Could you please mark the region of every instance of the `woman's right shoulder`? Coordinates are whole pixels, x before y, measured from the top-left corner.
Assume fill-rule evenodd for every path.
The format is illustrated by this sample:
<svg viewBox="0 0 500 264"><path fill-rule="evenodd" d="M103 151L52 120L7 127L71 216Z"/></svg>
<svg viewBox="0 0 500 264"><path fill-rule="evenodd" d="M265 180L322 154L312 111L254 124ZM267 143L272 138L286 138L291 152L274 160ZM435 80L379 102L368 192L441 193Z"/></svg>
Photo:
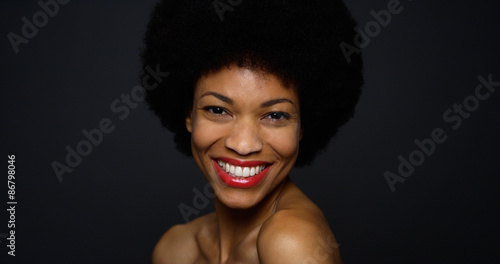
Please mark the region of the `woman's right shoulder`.
<svg viewBox="0 0 500 264"><path fill-rule="evenodd" d="M200 251L197 239L197 236L206 224L208 216L203 216L185 224L180 224L173 226L164 233L154 248L152 258L152 263L156 264L194 263L196 260Z"/></svg>

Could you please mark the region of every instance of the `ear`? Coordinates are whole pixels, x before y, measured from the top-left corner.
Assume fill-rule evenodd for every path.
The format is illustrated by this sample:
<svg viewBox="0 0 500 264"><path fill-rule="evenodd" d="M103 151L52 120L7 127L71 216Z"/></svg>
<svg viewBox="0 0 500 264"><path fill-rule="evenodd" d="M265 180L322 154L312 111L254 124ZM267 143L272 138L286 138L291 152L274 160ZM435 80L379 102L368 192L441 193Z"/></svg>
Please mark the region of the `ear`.
<svg viewBox="0 0 500 264"><path fill-rule="evenodd" d="M185 122L186 128L190 134L192 131L192 111L190 111L186 117Z"/></svg>

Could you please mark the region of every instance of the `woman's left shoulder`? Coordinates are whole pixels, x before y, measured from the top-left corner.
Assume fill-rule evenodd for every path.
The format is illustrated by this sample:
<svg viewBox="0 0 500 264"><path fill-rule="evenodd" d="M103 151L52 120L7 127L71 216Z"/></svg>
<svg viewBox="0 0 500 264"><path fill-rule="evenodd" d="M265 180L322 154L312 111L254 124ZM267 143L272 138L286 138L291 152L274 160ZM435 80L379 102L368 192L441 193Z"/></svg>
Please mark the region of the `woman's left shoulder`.
<svg viewBox="0 0 500 264"><path fill-rule="evenodd" d="M338 249L338 245L325 217L319 208L311 202L311 204L281 209L275 213L265 221L260 230L257 240L257 246L261 263L342 263Z"/></svg>

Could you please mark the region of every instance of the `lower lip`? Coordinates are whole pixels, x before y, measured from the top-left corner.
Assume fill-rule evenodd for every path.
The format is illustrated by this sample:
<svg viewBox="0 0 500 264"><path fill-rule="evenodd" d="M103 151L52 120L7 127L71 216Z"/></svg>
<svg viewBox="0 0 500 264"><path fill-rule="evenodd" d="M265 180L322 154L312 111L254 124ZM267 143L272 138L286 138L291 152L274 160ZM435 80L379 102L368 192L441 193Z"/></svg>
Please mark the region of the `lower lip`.
<svg viewBox="0 0 500 264"><path fill-rule="evenodd" d="M266 166L266 168L258 174L254 175L255 176L243 177L236 177L232 176L226 172L218 165L217 161L214 160L213 162L219 176L223 182L229 186L237 188L250 188L258 184L264 177L267 173L270 167L271 166Z"/></svg>

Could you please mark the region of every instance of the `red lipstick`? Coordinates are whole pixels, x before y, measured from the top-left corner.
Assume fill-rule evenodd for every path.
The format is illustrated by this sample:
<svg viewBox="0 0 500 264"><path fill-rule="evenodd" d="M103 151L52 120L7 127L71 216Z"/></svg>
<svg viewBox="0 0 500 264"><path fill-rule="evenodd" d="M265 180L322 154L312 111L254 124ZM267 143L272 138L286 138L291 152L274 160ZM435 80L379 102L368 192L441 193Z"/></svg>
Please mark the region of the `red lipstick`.
<svg viewBox="0 0 500 264"><path fill-rule="evenodd" d="M232 187L239 188L250 188L258 184L262 180L269 170L270 166L266 162L260 161L241 161L233 159L222 157L224 158L217 158L217 160L213 160L213 163L220 178L224 183ZM257 174L253 176L243 177L233 176L228 173L221 168L218 163L218 160L228 163L235 166L246 167L250 167L262 165L267 165L264 170Z"/></svg>

